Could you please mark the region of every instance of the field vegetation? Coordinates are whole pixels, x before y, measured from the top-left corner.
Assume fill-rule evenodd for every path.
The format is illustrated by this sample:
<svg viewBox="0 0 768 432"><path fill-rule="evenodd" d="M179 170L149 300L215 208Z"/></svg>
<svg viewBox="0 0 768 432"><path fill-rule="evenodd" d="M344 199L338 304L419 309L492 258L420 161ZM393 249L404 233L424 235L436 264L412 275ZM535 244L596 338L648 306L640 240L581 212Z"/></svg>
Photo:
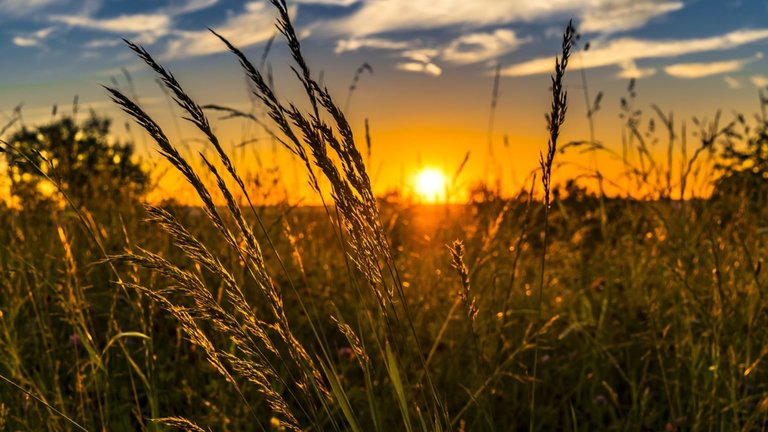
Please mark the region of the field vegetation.
<svg viewBox="0 0 768 432"><path fill-rule="evenodd" d="M244 173L216 136L209 119L212 109L194 102L176 78L139 45L127 43L161 81L183 114L206 139L207 151L186 157L142 107L116 88L105 88L110 97L153 139L157 150L194 190L196 204L146 200L156 177L138 162L130 145L109 143L110 122L97 116L67 116L36 129L11 123L3 129L1 145L16 203L0 210L0 430L222 430L335 430L339 431L556 430L765 430L768 424L768 280L761 269L768 250L766 201L768 197L768 100L761 98L757 116L683 122L654 106L644 112L634 106L634 81L624 101L625 141L613 147L594 141L560 143L560 130L567 126L569 55L579 47L577 31L569 24L552 75L552 108L543 129L541 164L517 196L502 196L486 184L476 186L465 205L419 205L403 198L374 196L366 165L365 140L356 139L340 105L317 80L305 61L284 0L270 0L278 14L278 29L291 51L295 76L308 99L294 103L281 99L269 79L232 42L216 34L242 68L263 108L274 139L304 165L304 175L323 205L263 204L265 186ZM558 176L559 162L575 152L602 152L618 160L625 168L621 178L604 178L599 171L572 180ZM609 188L631 192L605 194Z"/></svg>

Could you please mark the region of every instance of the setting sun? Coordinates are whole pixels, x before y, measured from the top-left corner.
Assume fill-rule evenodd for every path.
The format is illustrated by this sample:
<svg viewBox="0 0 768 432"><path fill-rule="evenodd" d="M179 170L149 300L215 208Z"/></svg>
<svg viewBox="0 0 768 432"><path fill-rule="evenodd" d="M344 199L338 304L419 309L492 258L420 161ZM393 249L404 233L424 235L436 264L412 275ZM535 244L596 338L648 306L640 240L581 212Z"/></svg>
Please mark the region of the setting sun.
<svg viewBox="0 0 768 432"><path fill-rule="evenodd" d="M439 202L444 200L446 193L446 186L447 184L446 177L441 170L433 168L424 168L416 175L414 183L414 189L419 198L425 202L434 203Z"/></svg>

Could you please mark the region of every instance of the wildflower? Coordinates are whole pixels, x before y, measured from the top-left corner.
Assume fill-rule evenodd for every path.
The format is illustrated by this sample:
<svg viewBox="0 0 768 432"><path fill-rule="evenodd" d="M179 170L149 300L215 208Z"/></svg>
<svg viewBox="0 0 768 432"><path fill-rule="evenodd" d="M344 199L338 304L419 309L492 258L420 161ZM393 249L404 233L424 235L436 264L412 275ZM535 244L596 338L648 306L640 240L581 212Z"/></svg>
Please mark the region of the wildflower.
<svg viewBox="0 0 768 432"><path fill-rule="evenodd" d="M593 403L598 406L605 406L609 403L607 399L604 395L600 394L594 398Z"/></svg>
<svg viewBox="0 0 768 432"><path fill-rule="evenodd" d="M337 350L337 354L338 354L340 358L347 360L352 360L355 358L355 354L353 349L349 347L342 347Z"/></svg>
<svg viewBox="0 0 768 432"><path fill-rule="evenodd" d="M69 341L71 345L75 348L79 348L82 347L82 342L79 336L75 333L74 333L69 336Z"/></svg>

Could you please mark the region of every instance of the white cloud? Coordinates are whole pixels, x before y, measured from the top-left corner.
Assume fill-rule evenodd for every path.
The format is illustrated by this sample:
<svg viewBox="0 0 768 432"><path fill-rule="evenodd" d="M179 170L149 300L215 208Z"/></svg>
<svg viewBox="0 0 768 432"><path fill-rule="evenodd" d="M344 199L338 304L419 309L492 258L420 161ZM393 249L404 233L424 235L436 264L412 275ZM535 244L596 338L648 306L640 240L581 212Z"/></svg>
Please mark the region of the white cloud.
<svg viewBox="0 0 768 432"><path fill-rule="evenodd" d="M114 47L120 45L122 41L118 38L111 38L107 39L98 39L89 41L84 44L84 47L90 49L97 49L101 48Z"/></svg>
<svg viewBox="0 0 768 432"><path fill-rule="evenodd" d="M576 67L593 68L615 65L646 58L669 58L696 53L729 49L762 40L768 39L768 29L759 29L755 30L739 30L718 36L696 39L672 40L649 40L630 38L624 38L616 39L606 43L595 43L590 50L575 58L573 63ZM550 72L554 65L554 58L549 56L534 59L505 68L502 72L505 76L523 76Z"/></svg>
<svg viewBox="0 0 768 432"><path fill-rule="evenodd" d="M47 20L69 26L125 35L133 35L133 41L139 43L152 44L158 39L169 34L173 31L173 17L202 10L209 8L217 4L219 0L186 0L182 3L172 3L168 6L149 13L127 14L111 17L98 18L92 16L96 9L93 5L85 8L79 13L67 15L50 15Z"/></svg>
<svg viewBox="0 0 768 432"><path fill-rule="evenodd" d="M416 62L427 63L431 63L434 57L438 56L440 51L436 49L432 48L423 48L419 49L413 49L402 52L402 56L408 59Z"/></svg>
<svg viewBox="0 0 768 432"><path fill-rule="evenodd" d="M14 45L22 47L42 46L45 39L53 33L57 29L54 27L48 27L23 35L16 35L12 40Z"/></svg>
<svg viewBox="0 0 768 432"><path fill-rule="evenodd" d="M405 62L397 64L396 68L403 71L423 73L433 76L440 76L442 73L442 69L438 66L433 63L426 63L414 61L415 62Z"/></svg>
<svg viewBox="0 0 768 432"><path fill-rule="evenodd" d="M294 0L290 3L297 4L311 4L320 5L341 6L350 6L354 4L358 3L358 0Z"/></svg>
<svg viewBox="0 0 768 432"><path fill-rule="evenodd" d="M681 1L668 1L664 0L654 1L616 0L612 1L602 1L602 6L587 9L582 16L581 24L579 30L585 32L607 32L631 30L641 27L654 18L682 9L684 5Z"/></svg>
<svg viewBox="0 0 768 432"><path fill-rule="evenodd" d="M53 32L57 30L57 28L52 26L50 27L44 28L33 32L34 37L40 39L44 39L51 35Z"/></svg>
<svg viewBox="0 0 768 432"><path fill-rule="evenodd" d="M78 15L55 15L48 18L52 21L75 27L79 27L115 33L144 34L154 35L158 36L167 34L171 27L171 20L169 16L164 14L133 14L101 19Z"/></svg>
<svg viewBox="0 0 768 432"><path fill-rule="evenodd" d="M51 15L47 17L49 21L66 25L72 27L76 27L122 35L130 35L134 42L144 44L152 44L162 37L167 36L173 32L173 17L207 9L217 4L220 0L184 0L172 1L169 6L145 13L127 14L109 17L94 17L93 14L99 9L97 0L83 1L84 8L78 13L66 15ZM115 43L102 40L87 42L86 48L98 48L116 45Z"/></svg>
<svg viewBox="0 0 768 432"><path fill-rule="evenodd" d="M734 77L730 76L725 76L723 77L725 84L731 89L737 89L741 88L742 85L740 80Z"/></svg>
<svg viewBox="0 0 768 432"><path fill-rule="evenodd" d="M217 4L219 0L186 0L180 4L173 4L162 11L165 13L174 16L186 14L204 10Z"/></svg>
<svg viewBox="0 0 768 432"><path fill-rule="evenodd" d="M713 62L689 63L685 63L670 65L664 68L665 72L669 75L679 78L693 79L739 71L747 64L762 58L762 53L753 57L745 59L730 60Z"/></svg>
<svg viewBox="0 0 768 432"><path fill-rule="evenodd" d="M246 4L244 11L230 16L224 23L211 27L218 33L232 42L237 47L247 47L267 40L274 34L275 10L264 1L254 1ZM174 38L169 41L164 57L169 58L191 57L211 54L226 51L224 44L207 30L203 31L189 32L182 31L174 32ZM294 5L290 11L291 15L295 15L296 8Z"/></svg>
<svg viewBox="0 0 768 432"><path fill-rule="evenodd" d="M14 45L21 47L31 47L39 45L39 41L37 40L38 39L19 36L15 36L14 38L13 36L13 41Z"/></svg>
<svg viewBox="0 0 768 432"><path fill-rule="evenodd" d="M625 79L641 79L650 77L656 74L656 68L639 68L633 60L629 60L619 65L621 67L621 71L616 75L620 78Z"/></svg>
<svg viewBox="0 0 768 432"><path fill-rule="evenodd" d="M682 8L684 4L679 0L505 0L433 0L429 1L401 0L360 0L360 7L351 15L329 22L330 26L338 33L360 36L408 30L421 30L459 26L470 28L505 24L522 21L526 22L556 17L564 19L577 15L586 25L585 30L603 32L625 30L641 27L652 19Z"/></svg>
<svg viewBox="0 0 768 432"><path fill-rule="evenodd" d="M404 71L422 73L433 76L440 76L442 73L442 69L434 63L433 59L441 53L438 49L430 48L423 48L419 49L414 49L405 51L400 55L407 60L397 64L396 68Z"/></svg>
<svg viewBox="0 0 768 432"><path fill-rule="evenodd" d="M0 14L6 14L16 16L21 16L34 13L45 7L56 3L56 0L0 0Z"/></svg>
<svg viewBox="0 0 768 432"><path fill-rule="evenodd" d="M750 81L757 87L761 88L768 87L768 76L766 75L755 75L750 77Z"/></svg>
<svg viewBox="0 0 768 432"><path fill-rule="evenodd" d="M352 38L348 39L343 39L338 41L334 50L336 54L359 50L365 48L393 50L399 50L406 49L411 47L411 42L400 41L378 38Z"/></svg>
<svg viewBox="0 0 768 432"><path fill-rule="evenodd" d="M515 32L507 29L498 29L491 33L474 33L462 36L454 40L444 49L442 56L447 61L461 64L472 63L493 59L517 49L521 45L530 39L519 39Z"/></svg>
<svg viewBox="0 0 768 432"><path fill-rule="evenodd" d="M473 33L461 36L442 46L420 47L421 42L411 40L407 41L381 38L355 37L338 41L335 50L336 54L367 48L402 51L401 55L406 58L425 63L431 62L433 58L440 56L443 60L453 63L465 64L479 62L496 58L512 51L530 40L529 38L519 38L514 31L506 29L498 29L492 32L484 33Z"/></svg>

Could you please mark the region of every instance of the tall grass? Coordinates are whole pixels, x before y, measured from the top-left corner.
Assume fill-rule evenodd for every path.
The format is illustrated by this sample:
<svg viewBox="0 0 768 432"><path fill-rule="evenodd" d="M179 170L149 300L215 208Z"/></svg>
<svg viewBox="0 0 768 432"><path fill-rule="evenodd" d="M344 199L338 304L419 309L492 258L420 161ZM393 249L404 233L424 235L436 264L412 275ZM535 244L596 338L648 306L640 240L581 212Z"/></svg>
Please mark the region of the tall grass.
<svg viewBox="0 0 768 432"><path fill-rule="evenodd" d="M128 47L145 62L212 151L183 154L152 116L117 88L107 87L108 94L155 142L158 153L187 181L200 207L159 204L91 212L70 201L66 210L1 209L0 258L0 424L14 430L320 430L763 430L768 422L766 294L762 260L766 254L764 208L740 201L741 195L673 202L673 192L703 194L694 178L713 148L736 137L737 122L699 121L697 137L671 115L655 108L668 144L665 162L658 161L634 108L634 84L626 108L627 151L622 155L595 141L560 144L567 106L565 72L577 32L568 25L552 79L552 109L548 116L548 145L540 160L541 199L535 192L537 175L516 197L486 196L488 200L453 209L416 207L376 200L365 160L344 113L307 64L284 1L274 0L279 32L291 51L295 78L304 90L305 101L282 101L272 81L235 44L213 32L237 60L271 123L268 134L303 164L307 180L323 202L322 207L286 209L268 206L252 193L247 176L217 138L206 110L213 109L267 123L259 116L195 102L180 82L143 47L127 41ZM573 182L562 188L554 179L563 150L578 148L608 152L627 167L623 178L605 179L598 171L585 179L598 182L595 194ZM601 188L606 184L636 184L648 199L610 198ZM745 138L762 136L767 127L765 116ZM670 155L677 149L684 156L678 166ZM690 156L686 145L695 138L699 141ZM14 143L3 143L3 151L16 151Z"/></svg>
<svg viewBox="0 0 768 432"><path fill-rule="evenodd" d="M184 176L197 193L212 224L244 264L249 282L255 283L268 312L263 318L246 296L241 285L209 250L169 213L157 207L147 207L149 217L167 232L188 258L224 282L226 303L220 304L199 277L148 251L133 252L112 257L113 261L125 262L151 270L173 282L165 291L130 283L125 284L151 297L176 318L190 340L205 351L211 365L240 392L235 376L253 383L268 402L281 427L298 430L305 424L338 426L344 422L355 430L360 430L359 422L337 377L325 338L312 318L308 319L317 349L313 357L293 332L284 308L283 291L277 287L265 264L264 253L226 180L204 154L199 154L225 200L228 216L236 225L231 228L213 202L212 195L190 164L171 143L159 125L135 103L115 88L106 88L112 98L149 133L156 142L162 155ZM237 58L251 81L256 95L267 107L268 113L284 137L279 141L305 164L311 187L323 198L324 194L315 167L331 187L333 207L323 204L334 224L337 237L353 265L378 303L378 314L368 314L371 326L385 331L376 335L376 344L386 352L382 358L391 378L395 398L399 401L404 427L411 429L413 423L396 356L390 346L404 341L395 326L405 324L416 347L420 346L397 269L381 224L376 202L361 154L356 146L349 124L329 93L314 80L301 52L301 47L291 23L286 4L282 1L272 1L278 13L278 29L287 42L296 64L296 73L309 101L310 111L304 114L295 104L285 105L279 101L272 88L241 51L224 38L213 31ZM256 211L243 181L213 132L203 109L186 94L179 82L141 47L126 41L130 48L154 70L188 118L208 139L230 179L245 198L267 239L272 252L285 268ZM425 369L423 374L428 384L427 393L421 396L428 421L439 427L446 420L439 408L441 402L432 385L429 371ZM234 345L235 353L214 344L200 321L208 323ZM349 326L342 326L342 333L359 342ZM311 314L297 292L297 298L304 313ZM367 293L360 291L361 305L365 305ZM289 368L288 377L281 377L281 367ZM174 300L177 294L188 300L186 304ZM295 389L283 396L280 388ZM286 271L291 289L297 290ZM363 353L362 345L356 343L356 351ZM320 111L333 122L328 124Z"/></svg>
<svg viewBox="0 0 768 432"><path fill-rule="evenodd" d="M572 48L577 32L570 21L563 35L561 58L555 60L555 71L551 78L552 88L552 99L551 110L547 117L547 122L549 134L546 155L540 153L541 180L544 191L543 203L544 207L543 213L544 225L542 238L543 244L541 255L541 271L540 275L537 305L539 320L542 316L542 307L545 282L546 259L549 233L549 215L551 200L551 195L553 168L560 130L564 123L567 109L567 93L564 88L564 78ZM537 343L534 353L532 369L532 378L530 402L530 431L535 430L536 382L537 378L539 349Z"/></svg>

